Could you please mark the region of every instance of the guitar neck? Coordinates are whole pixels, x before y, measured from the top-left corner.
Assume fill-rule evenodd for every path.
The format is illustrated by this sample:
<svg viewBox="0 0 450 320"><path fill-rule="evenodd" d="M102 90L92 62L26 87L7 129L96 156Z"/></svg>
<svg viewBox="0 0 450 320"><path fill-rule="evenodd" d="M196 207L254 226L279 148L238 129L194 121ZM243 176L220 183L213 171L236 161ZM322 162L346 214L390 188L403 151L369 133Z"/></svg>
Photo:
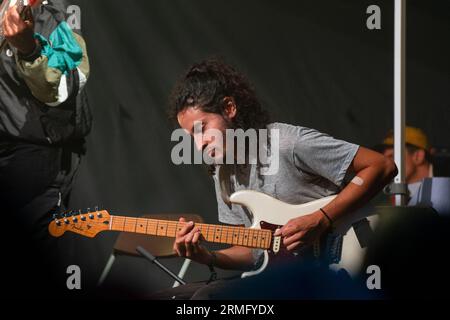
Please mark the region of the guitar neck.
<svg viewBox="0 0 450 320"><path fill-rule="evenodd" d="M227 244L248 247L252 248L267 249L271 248L272 236L271 230L253 229L241 227L226 226L198 223L196 224L206 241L213 243ZM154 236L169 237L175 238L177 233L182 230L186 223L177 221L161 220L142 218L135 218L119 216L110 216L110 230L115 231L145 234Z"/></svg>

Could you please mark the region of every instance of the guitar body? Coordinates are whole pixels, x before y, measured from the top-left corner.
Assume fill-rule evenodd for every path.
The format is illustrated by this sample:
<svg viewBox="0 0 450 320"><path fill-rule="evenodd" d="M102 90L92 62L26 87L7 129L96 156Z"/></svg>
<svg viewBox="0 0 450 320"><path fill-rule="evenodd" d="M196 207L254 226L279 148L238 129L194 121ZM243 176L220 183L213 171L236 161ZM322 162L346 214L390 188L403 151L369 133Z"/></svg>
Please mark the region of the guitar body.
<svg viewBox="0 0 450 320"><path fill-rule="evenodd" d="M266 229L274 231L284 225L292 219L302 216L310 214L325 206L333 200L336 196L331 196L327 197L303 204L297 205L292 205L285 203L270 196L256 191L245 190L236 192L229 197L232 203L241 205L247 208L253 216L253 223L251 228L256 229ZM288 251L285 247L281 245L278 251L273 249L265 250L262 264L257 270L249 272L243 273L242 277L252 276L260 273L264 271L270 263L273 263L278 260L284 261L294 257L294 254Z"/></svg>

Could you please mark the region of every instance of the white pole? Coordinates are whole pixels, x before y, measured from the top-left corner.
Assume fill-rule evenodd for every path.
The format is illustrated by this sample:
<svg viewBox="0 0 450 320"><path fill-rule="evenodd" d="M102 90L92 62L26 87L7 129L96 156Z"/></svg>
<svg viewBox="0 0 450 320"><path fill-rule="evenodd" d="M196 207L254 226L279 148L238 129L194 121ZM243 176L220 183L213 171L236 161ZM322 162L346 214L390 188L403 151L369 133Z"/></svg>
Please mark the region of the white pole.
<svg viewBox="0 0 450 320"><path fill-rule="evenodd" d="M395 25L394 66L394 148L395 162L398 168L399 173L395 179L395 184L400 186L405 184L405 111L405 90L406 86L405 75L405 69L406 63L405 59L406 55L406 0L395 0ZM397 194L395 197L395 202L396 206L405 205L406 196L402 194Z"/></svg>

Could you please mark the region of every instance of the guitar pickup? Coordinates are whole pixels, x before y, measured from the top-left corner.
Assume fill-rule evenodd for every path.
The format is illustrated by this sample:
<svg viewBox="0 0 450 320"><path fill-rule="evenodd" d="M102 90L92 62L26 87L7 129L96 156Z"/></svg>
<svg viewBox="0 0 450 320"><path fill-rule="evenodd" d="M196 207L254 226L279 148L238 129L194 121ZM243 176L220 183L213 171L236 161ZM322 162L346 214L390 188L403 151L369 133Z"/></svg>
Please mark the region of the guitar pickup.
<svg viewBox="0 0 450 320"><path fill-rule="evenodd" d="M273 240L273 243L272 250L274 253L278 253L280 250L282 237L280 236L275 236Z"/></svg>

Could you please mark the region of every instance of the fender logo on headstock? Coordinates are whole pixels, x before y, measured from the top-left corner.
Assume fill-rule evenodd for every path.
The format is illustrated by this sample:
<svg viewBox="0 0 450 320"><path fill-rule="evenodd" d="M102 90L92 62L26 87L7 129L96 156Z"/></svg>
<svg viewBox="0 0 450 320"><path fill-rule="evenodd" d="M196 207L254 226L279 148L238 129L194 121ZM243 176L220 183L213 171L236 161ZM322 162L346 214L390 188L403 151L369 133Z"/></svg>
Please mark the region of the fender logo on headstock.
<svg viewBox="0 0 450 320"><path fill-rule="evenodd" d="M74 225L72 225L72 230L83 231L85 230L81 227ZM90 225L86 225L88 230L91 229L92 226Z"/></svg>

